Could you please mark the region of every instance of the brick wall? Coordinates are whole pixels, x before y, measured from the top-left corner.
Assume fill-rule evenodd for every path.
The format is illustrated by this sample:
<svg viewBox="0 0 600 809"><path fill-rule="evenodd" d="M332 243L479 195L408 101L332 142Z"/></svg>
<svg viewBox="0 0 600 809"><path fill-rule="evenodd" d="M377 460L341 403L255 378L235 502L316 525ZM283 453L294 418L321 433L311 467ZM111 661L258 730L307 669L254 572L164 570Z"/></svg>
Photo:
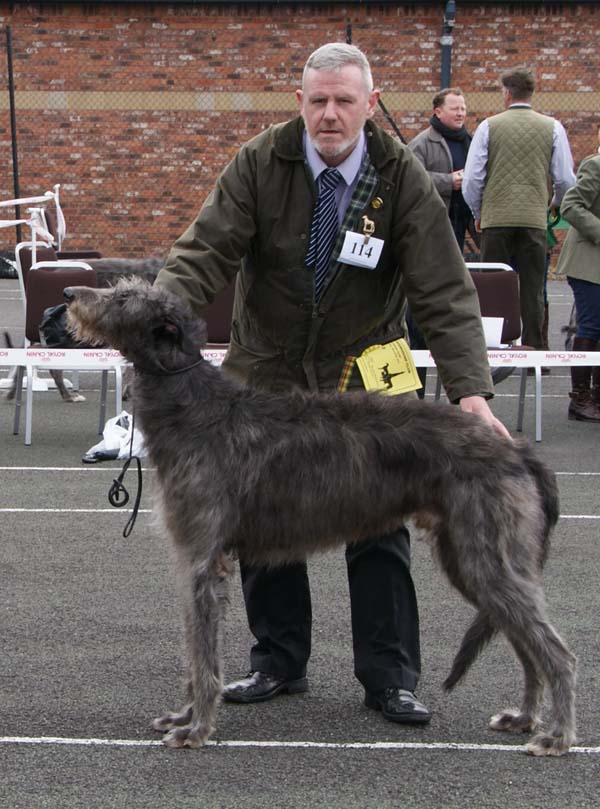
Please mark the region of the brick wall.
<svg viewBox="0 0 600 809"><path fill-rule="evenodd" d="M220 170L239 144L271 122L292 116L296 108L294 95L306 56L325 41L345 39L347 23L352 25L353 41L367 52L384 101L406 138L423 129L429 116L431 96L440 85L440 44L443 4L377 5L202 5L135 3L0 3L0 200L13 197L4 25L11 25L21 195L38 194L59 181L71 248L98 245L105 255L137 256L163 254L193 216ZM470 108L469 127L502 107L497 78L504 68L523 62L535 66L538 78L536 108L559 117L567 127L576 162L593 150L600 103L597 50L600 4L464 5L458 0L452 59L452 83L462 86ZM0 230L0 251L13 245L14 231ZM390 128L379 113L378 122Z"/></svg>

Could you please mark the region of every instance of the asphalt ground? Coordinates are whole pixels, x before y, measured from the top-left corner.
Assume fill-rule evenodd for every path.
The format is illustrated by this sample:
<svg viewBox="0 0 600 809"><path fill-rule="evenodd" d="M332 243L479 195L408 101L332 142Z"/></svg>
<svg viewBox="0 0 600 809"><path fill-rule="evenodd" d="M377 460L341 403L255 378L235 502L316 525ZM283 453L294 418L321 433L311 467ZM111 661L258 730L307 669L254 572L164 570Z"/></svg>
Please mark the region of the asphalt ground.
<svg viewBox="0 0 600 809"><path fill-rule="evenodd" d="M133 808L150 806L259 809L271 807L415 807L419 809L600 808L600 706L598 700L600 645L598 634L600 547L600 427L566 421L568 373L559 369L543 379L543 440L538 446L541 455L558 474L562 510L545 576L551 618L578 656L578 747L563 759L534 759L523 754L524 737L499 734L487 728L488 716L519 701L522 686L520 670L504 640L496 640L453 694L445 695L440 688L471 612L436 569L425 544L413 542L413 570L420 602L424 673L417 693L435 714L429 727L395 726L362 705L362 690L353 675L347 584L342 552L316 557L310 563L314 624L309 693L254 706L221 706L213 743L199 751L168 751L149 727L153 716L182 704L179 616L169 548L152 524L152 471L146 468L140 516L130 537L121 536L129 514L109 506L106 493L121 464L82 465L81 457L97 440L99 374L80 374L85 403L63 404L55 391L35 394L32 446L25 448L22 435L12 436L13 403L0 400L0 805L8 809ZM225 634L225 670L227 679L246 673L250 641L237 574ZM568 320L572 297L566 283L550 283L551 349L564 347L560 329ZM0 281L0 330L8 329L19 345L21 314L16 281ZM513 376L498 387L493 409L512 431L516 425L518 380ZM533 379L525 413L524 435L534 436ZM124 478L133 498L137 484L134 471Z"/></svg>

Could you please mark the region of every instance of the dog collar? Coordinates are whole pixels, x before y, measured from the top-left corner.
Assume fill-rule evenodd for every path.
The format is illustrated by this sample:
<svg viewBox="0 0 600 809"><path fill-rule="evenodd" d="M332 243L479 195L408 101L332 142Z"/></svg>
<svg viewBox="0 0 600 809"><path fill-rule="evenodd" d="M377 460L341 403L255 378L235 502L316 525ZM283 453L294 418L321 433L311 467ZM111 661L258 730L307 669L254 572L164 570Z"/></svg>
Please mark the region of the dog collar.
<svg viewBox="0 0 600 809"><path fill-rule="evenodd" d="M163 376L176 375L185 372L194 368L205 362L204 358L200 358L200 359L189 365L173 370L164 369L156 370L152 370L134 364L134 368L136 372L141 372L157 376Z"/></svg>

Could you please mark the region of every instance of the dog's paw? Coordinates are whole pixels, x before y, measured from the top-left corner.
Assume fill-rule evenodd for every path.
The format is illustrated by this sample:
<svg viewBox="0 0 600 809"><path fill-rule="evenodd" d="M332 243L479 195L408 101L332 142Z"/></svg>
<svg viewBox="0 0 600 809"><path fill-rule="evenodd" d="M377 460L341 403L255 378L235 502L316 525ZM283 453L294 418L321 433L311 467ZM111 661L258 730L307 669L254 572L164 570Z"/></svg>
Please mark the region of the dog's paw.
<svg viewBox="0 0 600 809"><path fill-rule="evenodd" d="M74 392L70 392L62 399L66 402L73 403L86 401L85 397L78 393Z"/></svg>
<svg viewBox="0 0 600 809"><path fill-rule="evenodd" d="M173 728L163 737L163 742L167 747L174 748L179 748L188 747L194 749L199 748L206 744L211 733L212 729L207 730L204 728L191 725L181 727Z"/></svg>
<svg viewBox="0 0 600 809"><path fill-rule="evenodd" d="M575 739L567 739L564 735L556 736L546 733L539 733L531 739L526 746L527 754L539 757L546 756L562 756L568 752Z"/></svg>
<svg viewBox="0 0 600 809"><path fill-rule="evenodd" d="M537 719L529 714L525 714L515 709L511 710L509 709L495 715L490 719L489 726L492 729L497 731L518 733L530 732L535 729L538 723Z"/></svg>
<svg viewBox="0 0 600 809"><path fill-rule="evenodd" d="M190 704L183 707L179 713L172 712L160 717L155 718L152 723L152 727L156 732L165 733L176 727L187 725L191 722L192 716L192 705Z"/></svg>

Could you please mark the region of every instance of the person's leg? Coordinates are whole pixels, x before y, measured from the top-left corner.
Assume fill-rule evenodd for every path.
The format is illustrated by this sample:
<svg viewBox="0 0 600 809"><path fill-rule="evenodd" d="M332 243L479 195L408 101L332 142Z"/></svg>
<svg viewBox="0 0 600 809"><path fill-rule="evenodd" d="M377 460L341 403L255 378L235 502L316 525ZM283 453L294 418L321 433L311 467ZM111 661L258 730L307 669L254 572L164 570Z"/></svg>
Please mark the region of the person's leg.
<svg viewBox="0 0 600 809"><path fill-rule="evenodd" d="M514 228L486 228L481 233L480 252L481 262L499 262L514 266L513 255Z"/></svg>
<svg viewBox="0 0 600 809"><path fill-rule="evenodd" d="M366 692L365 704L369 707L382 710L388 720L403 722L429 722L430 715L426 708L414 698L413 694L418 682L421 667L418 607L415 590L410 571L410 544L407 528L402 528L392 534L347 547L346 554L350 592L355 672Z"/></svg>
<svg viewBox="0 0 600 809"><path fill-rule="evenodd" d="M600 350L600 299L600 285L574 278L569 276L567 280L573 292L577 316L577 331L570 350L583 352ZM570 399L568 414L570 420L584 421L600 423L600 376L598 367L582 366L571 366L572 389L569 395Z"/></svg>
<svg viewBox="0 0 600 809"><path fill-rule="evenodd" d="M406 315L406 321L410 346L414 350L421 350L428 349L423 335L416 323L409 308L407 308ZM422 385L421 389L417 390L417 397L424 400L425 395L427 372L427 367L419 367L417 370L418 377Z"/></svg>
<svg viewBox="0 0 600 809"><path fill-rule="evenodd" d="M592 400L600 412L600 365L597 366L593 367L592 372L592 385L591 392ZM595 351L600 351L600 340L596 344Z"/></svg>
<svg viewBox="0 0 600 809"><path fill-rule="evenodd" d="M519 285L521 308L522 330L522 343L537 350L543 350L544 292L544 278L546 266L546 231L534 228L515 228L515 241L514 252L519 274Z"/></svg>
<svg viewBox="0 0 600 809"><path fill-rule="evenodd" d="M257 642L251 649L250 658L251 674L242 680L227 684L222 695L226 701L241 702L255 702L267 700L281 692L298 693L307 690L306 669L311 649L311 634L312 614L309 584L306 563L300 563L271 568L240 565L242 584L249 626Z"/></svg>
<svg viewBox="0 0 600 809"><path fill-rule="evenodd" d="M548 351L550 350L549 343L549 302L547 290L548 271L551 257L549 252L546 251L544 278L543 289L544 313L542 328L542 346L544 350Z"/></svg>
<svg viewBox="0 0 600 809"><path fill-rule="evenodd" d="M470 211L463 200L461 199L450 205L449 215L452 228L461 253L463 252L467 227L470 219Z"/></svg>

